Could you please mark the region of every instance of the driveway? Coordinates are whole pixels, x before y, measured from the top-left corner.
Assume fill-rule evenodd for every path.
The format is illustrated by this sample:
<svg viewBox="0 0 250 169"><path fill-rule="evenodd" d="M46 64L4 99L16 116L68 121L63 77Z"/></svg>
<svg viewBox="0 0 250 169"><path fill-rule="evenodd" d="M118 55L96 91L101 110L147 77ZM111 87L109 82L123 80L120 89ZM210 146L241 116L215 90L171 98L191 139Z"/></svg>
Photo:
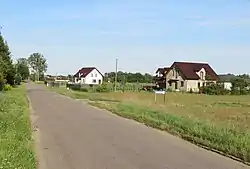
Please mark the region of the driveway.
<svg viewBox="0 0 250 169"><path fill-rule="evenodd" d="M31 103L33 111L32 115L34 124L38 128L39 134L37 140L40 169L233 169L250 168L242 164L227 158L200 148L188 142L182 140L167 133L155 130L133 121L116 116L106 111L97 109L83 103L60 95L48 90L44 86L32 84L27 84L28 93Z"/></svg>

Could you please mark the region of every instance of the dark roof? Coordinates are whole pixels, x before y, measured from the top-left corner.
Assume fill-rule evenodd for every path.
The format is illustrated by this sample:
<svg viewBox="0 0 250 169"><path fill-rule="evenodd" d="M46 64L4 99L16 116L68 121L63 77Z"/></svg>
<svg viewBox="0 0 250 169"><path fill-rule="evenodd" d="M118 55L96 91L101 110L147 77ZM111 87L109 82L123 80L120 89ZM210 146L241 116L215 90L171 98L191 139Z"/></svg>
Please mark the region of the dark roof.
<svg viewBox="0 0 250 169"><path fill-rule="evenodd" d="M156 72L157 74L159 71L160 74L164 74L164 73L169 71L170 69L170 67L165 67L163 68L158 68Z"/></svg>
<svg viewBox="0 0 250 169"><path fill-rule="evenodd" d="M198 75L195 73L204 68L206 72L206 78L212 80L218 80L219 78L217 74L215 72L209 65L210 64L205 63L201 63L185 62L174 62L171 67L172 69L173 67L180 71L184 78L188 80L196 80L200 79Z"/></svg>
<svg viewBox="0 0 250 169"><path fill-rule="evenodd" d="M93 67L84 67L78 71L74 76L75 77L79 77L79 73L81 76L81 77L85 77L91 72L95 69L103 76L102 74L97 68Z"/></svg>

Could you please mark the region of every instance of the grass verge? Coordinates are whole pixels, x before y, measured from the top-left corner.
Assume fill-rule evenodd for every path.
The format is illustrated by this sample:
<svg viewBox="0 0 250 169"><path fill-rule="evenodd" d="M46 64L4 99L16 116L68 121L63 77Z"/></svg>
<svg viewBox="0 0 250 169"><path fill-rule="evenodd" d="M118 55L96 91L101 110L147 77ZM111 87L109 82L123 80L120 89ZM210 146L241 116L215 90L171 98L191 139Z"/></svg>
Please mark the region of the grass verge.
<svg viewBox="0 0 250 169"><path fill-rule="evenodd" d="M33 145L31 135L31 130L29 120L29 109L28 102L26 96L26 92L25 88L22 84L19 88L14 88L10 91L3 93L0 99L0 169L36 169L36 163L35 156L33 150Z"/></svg>
<svg viewBox="0 0 250 169"><path fill-rule="evenodd" d="M192 118L187 117L174 114L168 113L162 110L157 110L151 107L139 105L134 102L117 101L105 99L93 94L89 93L85 93L66 90L58 88L52 89L64 95L77 99L88 99L90 104L96 106L100 108L106 109L120 116L138 121L148 126L163 130L178 136L184 139L211 150L216 151L224 155L234 157L238 160L246 163L250 163L250 134L249 130L239 128L233 125L223 125L219 123L214 123L205 119L204 120Z"/></svg>

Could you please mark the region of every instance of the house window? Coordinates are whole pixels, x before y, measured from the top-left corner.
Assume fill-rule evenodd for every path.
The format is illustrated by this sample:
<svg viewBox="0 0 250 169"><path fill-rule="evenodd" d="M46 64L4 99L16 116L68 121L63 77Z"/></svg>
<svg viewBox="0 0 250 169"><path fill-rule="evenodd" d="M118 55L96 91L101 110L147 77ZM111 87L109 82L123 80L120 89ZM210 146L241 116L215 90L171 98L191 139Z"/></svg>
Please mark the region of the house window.
<svg viewBox="0 0 250 169"><path fill-rule="evenodd" d="M181 87L184 87L184 83L185 82L181 81Z"/></svg>
<svg viewBox="0 0 250 169"><path fill-rule="evenodd" d="M200 88L200 82L198 82L198 88Z"/></svg>
<svg viewBox="0 0 250 169"><path fill-rule="evenodd" d="M175 73L173 68L172 73L174 78Z"/></svg>
<svg viewBox="0 0 250 169"><path fill-rule="evenodd" d="M204 72L200 72L200 77L203 81L204 79Z"/></svg>
<svg viewBox="0 0 250 169"><path fill-rule="evenodd" d="M93 77L93 73L91 73L91 77Z"/></svg>
<svg viewBox="0 0 250 169"><path fill-rule="evenodd" d="M97 77L97 74L95 74L95 77Z"/></svg>
<svg viewBox="0 0 250 169"><path fill-rule="evenodd" d="M204 81L203 83L203 87L206 85Z"/></svg>
<svg viewBox="0 0 250 169"><path fill-rule="evenodd" d="M172 82L169 82L169 86L172 86Z"/></svg>
<svg viewBox="0 0 250 169"><path fill-rule="evenodd" d="M96 83L96 79L94 79L93 78L92 83Z"/></svg>

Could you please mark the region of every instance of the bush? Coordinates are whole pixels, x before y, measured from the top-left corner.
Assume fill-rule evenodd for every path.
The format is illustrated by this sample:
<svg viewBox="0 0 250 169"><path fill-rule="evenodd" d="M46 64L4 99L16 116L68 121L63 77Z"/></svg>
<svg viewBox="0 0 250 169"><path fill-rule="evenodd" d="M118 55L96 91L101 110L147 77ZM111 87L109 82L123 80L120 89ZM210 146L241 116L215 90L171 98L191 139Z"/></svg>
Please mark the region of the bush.
<svg viewBox="0 0 250 169"><path fill-rule="evenodd" d="M8 84L6 84L5 86L4 84L3 90L6 91L10 91L12 88L12 86Z"/></svg>
<svg viewBox="0 0 250 169"><path fill-rule="evenodd" d="M15 77L15 84L20 85L22 80L22 78L20 74L17 74Z"/></svg>
<svg viewBox="0 0 250 169"><path fill-rule="evenodd" d="M109 92L110 91L107 86L106 84L103 84L101 85L96 88L96 92Z"/></svg>
<svg viewBox="0 0 250 169"><path fill-rule="evenodd" d="M211 95L225 95L230 93L230 91L224 88L223 84L215 83L217 84L210 84L206 86L201 87L200 89L200 93Z"/></svg>

